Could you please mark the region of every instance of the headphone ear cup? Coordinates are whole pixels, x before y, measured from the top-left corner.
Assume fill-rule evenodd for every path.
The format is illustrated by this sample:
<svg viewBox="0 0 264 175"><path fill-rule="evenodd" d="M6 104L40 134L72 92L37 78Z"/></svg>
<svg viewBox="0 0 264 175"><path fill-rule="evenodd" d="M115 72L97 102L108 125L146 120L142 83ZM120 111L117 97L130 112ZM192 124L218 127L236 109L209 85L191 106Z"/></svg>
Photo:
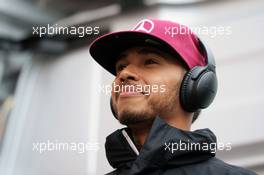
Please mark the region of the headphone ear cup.
<svg viewBox="0 0 264 175"><path fill-rule="evenodd" d="M182 81L180 91L180 102L182 106L182 107L185 111L192 112L189 107L190 106L189 103L190 103L188 99L190 99L191 87L192 82L190 81L193 69L192 69L186 73Z"/></svg>
<svg viewBox="0 0 264 175"><path fill-rule="evenodd" d="M110 99L110 105L111 111L113 115L116 119L118 119L113 106L112 97Z"/></svg>
<svg viewBox="0 0 264 175"><path fill-rule="evenodd" d="M201 109L207 108L213 101L216 95L217 91L217 85L218 87L217 78L215 72L209 71L207 71L203 73L195 84L196 98L195 96L197 102L197 106Z"/></svg>
<svg viewBox="0 0 264 175"><path fill-rule="evenodd" d="M209 106L212 102L216 94L217 90L217 78L215 73L209 70L205 67L197 66L192 69L188 72L186 74L183 79L180 91L180 101L182 106L185 111L192 112L203 109Z"/></svg>

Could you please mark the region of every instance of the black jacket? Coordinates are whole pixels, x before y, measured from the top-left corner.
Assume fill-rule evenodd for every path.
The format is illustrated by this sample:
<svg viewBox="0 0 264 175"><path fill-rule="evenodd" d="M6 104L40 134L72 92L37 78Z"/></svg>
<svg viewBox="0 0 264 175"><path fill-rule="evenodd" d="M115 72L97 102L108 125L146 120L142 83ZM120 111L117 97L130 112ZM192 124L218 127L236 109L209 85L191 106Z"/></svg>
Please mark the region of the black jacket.
<svg viewBox="0 0 264 175"><path fill-rule="evenodd" d="M224 162L214 157L215 156L213 147L216 143L216 136L208 129L197 130L193 132L184 131L170 126L157 116L154 122L148 137L138 155L133 150L130 144L124 136L124 129L131 138L131 132L128 128L120 129L116 131L107 137L105 145L107 158L111 166L117 170L113 171L108 175L140 175L138 174L147 175L149 174L154 175L158 174L167 175L255 175L255 173L245 169L224 163ZM194 144L186 149L183 147L187 145ZM208 145L213 145L210 150ZM183 145L181 151L179 145ZM198 145L202 147L199 147L204 149L199 149Z"/></svg>

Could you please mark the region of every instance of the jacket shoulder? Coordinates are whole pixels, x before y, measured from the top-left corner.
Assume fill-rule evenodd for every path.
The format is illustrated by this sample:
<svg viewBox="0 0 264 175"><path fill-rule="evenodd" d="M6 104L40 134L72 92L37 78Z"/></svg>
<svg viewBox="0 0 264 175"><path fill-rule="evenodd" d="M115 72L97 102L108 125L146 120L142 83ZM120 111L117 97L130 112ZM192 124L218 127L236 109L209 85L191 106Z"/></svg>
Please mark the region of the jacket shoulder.
<svg viewBox="0 0 264 175"><path fill-rule="evenodd" d="M219 159L215 158L211 158L211 159L199 163L193 164L188 165L177 168L168 169L168 170L164 172L164 175L181 174L188 174L193 175L191 174L200 175L208 174L221 175L258 175L252 171L248 170L244 168L228 164Z"/></svg>
<svg viewBox="0 0 264 175"><path fill-rule="evenodd" d="M215 158L211 159L213 160L210 160L213 167L220 172L221 172L222 169L224 174L225 173L237 175L257 175L256 173L250 170L237 166L226 163L223 161L219 159Z"/></svg>

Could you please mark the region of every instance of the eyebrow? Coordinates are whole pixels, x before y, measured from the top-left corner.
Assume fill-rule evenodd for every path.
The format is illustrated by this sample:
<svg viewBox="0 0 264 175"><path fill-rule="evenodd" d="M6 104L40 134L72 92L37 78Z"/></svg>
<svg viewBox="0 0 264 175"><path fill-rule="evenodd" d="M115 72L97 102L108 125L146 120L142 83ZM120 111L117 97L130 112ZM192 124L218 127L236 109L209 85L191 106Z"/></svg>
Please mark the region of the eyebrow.
<svg viewBox="0 0 264 175"><path fill-rule="evenodd" d="M151 54L156 54L157 55L165 58L166 57L164 53L163 52L158 50L158 49L147 48L143 48L139 50L138 53L141 54L146 54L144 55Z"/></svg>
<svg viewBox="0 0 264 175"><path fill-rule="evenodd" d="M116 59L116 63L121 60L127 57L127 54L125 53L121 53L121 55L120 53Z"/></svg>
<svg viewBox="0 0 264 175"><path fill-rule="evenodd" d="M143 49L140 49L136 52L139 54L147 55L148 54L155 54L163 58L166 58L165 54L161 51L157 50L159 49L145 48L141 48ZM119 55L116 60L116 64L119 60L126 58L128 54L126 53L123 53L119 54Z"/></svg>

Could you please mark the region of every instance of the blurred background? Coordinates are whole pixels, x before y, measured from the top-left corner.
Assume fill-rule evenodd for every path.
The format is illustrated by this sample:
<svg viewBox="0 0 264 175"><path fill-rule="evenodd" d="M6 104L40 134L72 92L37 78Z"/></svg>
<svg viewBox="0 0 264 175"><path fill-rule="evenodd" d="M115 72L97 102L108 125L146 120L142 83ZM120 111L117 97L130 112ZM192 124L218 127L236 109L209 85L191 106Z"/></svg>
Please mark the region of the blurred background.
<svg viewBox="0 0 264 175"><path fill-rule="evenodd" d="M204 110L191 129L210 128L217 136L218 142L231 143L232 147L231 151L218 151L216 156L227 162L250 169L260 174L264 175L264 134L263 130L264 112L262 108L264 104L264 81L263 77L264 53L263 35L264 21L264 1L260 0L135 0L19 0L0 0L0 170L0 175L91 175L104 174L112 170L105 157L104 144L106 136L117 129L123 127L112 116L109 105L110 94L105 92L103 86L111 84L114 77L100 67L91 57L88 51L89 45L95 38L108 32L132 28L138 21L147 18L156 18L176 21L191 27L209 28L213 29L198 34L210 46L216 58L219 86L219 90L214 102L208 109ZM38 143L86 143L86 151L62 150L52 150L40 152ZM77 32L63 33L58 31L48 35L47 26L62 26L72 29L81 29ZM229 31L215 34L213 28L221 26ZM84 26L87 30L84 35L83 31Z"/></svg>

